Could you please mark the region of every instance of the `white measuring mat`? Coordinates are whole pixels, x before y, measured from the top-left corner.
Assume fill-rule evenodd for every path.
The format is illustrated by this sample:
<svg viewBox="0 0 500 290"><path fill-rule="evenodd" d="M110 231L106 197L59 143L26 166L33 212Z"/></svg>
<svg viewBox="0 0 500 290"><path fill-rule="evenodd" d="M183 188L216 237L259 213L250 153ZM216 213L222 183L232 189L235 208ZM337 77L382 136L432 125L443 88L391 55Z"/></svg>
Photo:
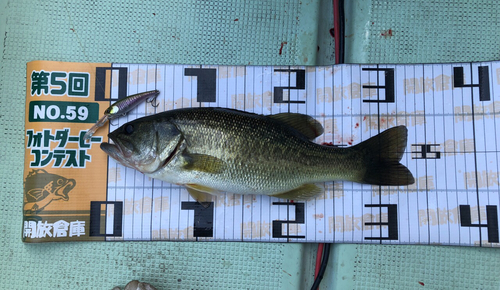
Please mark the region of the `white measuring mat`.
<svg viewBox="0 0 500 290"><path fill-rule="evenodd" d="M283 112L297 112L312 116L324 126L326 132L314 142L345 146L355 145L391 127L404 124L408 129L408 145L401 161L414 175L416 182L409 186L373 186L341 181L324 183L325 194L305 202L291 202L260 195L237 195L229 193L218 196L210 207L206 208L195 202L183 187L148 178L136 170L124 167L110 158L108 168L107 208L108 212L106 226L107 240L173 240L344 243L427 244L499 247L499 234L500 110L500 62L398 65L339 65L319 67L148 65L113 64L106 82L111 99L155 89L160 90L157 108L145 102L126 116L112 122L110 132L132 119L173 109L189 107L227 107L265 115ZM122 218L115 216L115 206L122 207ZM113 230L121 224L120 237L113 237Z"/></svg>

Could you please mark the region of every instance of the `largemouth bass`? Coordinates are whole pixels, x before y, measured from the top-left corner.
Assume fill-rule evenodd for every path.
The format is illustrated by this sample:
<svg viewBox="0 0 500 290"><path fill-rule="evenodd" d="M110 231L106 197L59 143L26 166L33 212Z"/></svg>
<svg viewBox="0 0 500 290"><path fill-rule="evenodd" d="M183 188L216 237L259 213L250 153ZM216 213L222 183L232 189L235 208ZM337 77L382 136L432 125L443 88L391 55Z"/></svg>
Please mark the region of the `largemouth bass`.
<svg viewBox="0 0 500 290"><path fill-rule="evenodd" d="M226 192L238 194L260 194L295 200L307 200L320 194L324 191L314 183L339 180L345 180L374 185L408 185L414 183L414 179L410 171L399 162L403 155L407 142L407 129L403 126L393 127L357 145L345 148L319 145L311 141L323 133L323 126L310 116L296 113L283 113L272 115L261 115L225 108L186 108L168 111L134 120L123 125L108 135L114 143L101 143L101 149L124 166L134 168L150 177L164 181L185 186L193 197L200 202L211 201L211 196L220 192Z"/></svg>

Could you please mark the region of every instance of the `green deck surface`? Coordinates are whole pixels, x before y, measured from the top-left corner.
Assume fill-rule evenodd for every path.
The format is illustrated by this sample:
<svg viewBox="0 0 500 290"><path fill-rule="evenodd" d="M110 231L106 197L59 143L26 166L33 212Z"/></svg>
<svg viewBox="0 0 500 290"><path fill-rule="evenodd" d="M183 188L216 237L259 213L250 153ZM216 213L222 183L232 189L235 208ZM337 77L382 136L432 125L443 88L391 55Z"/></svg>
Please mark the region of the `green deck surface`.
<svg viewBox="0 0 500 290"><path fill-rule="evenodd" d="M25 244L21 243L24 140L25 78L26 63L36 59L83 62L165 63L256 65L332 64L333 41L328 32L332 25L331 1L263 1L77 1L73 0L53 1L1 0L0 5L0 31L2 47L0 51L0 173L0 209L0 285L9 289L111 289L135 279L150 283L160 289L309 289L317 245L287 244L241 243L138 242ZM500 60L500 7L496 1L354 1L346 5L346 63L401 63ZM322 289L500 289L500 249L489 249L427 246L335 245ZM390 29L391 36L381 35Z"/></svg>

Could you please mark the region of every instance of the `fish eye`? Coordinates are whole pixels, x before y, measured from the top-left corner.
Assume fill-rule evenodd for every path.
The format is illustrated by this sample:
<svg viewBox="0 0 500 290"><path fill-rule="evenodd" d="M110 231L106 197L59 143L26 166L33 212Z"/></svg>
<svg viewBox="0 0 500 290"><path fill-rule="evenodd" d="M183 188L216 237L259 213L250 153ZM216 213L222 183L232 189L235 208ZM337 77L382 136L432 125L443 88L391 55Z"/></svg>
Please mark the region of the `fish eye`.
<svg viewBox="0 0 500 290"><path fill-rule="evenodd" d="M125 133L130 135L131 134L134 132L134 128L133 125L129 124L127 125L126 125L124 129Z"/></svg>

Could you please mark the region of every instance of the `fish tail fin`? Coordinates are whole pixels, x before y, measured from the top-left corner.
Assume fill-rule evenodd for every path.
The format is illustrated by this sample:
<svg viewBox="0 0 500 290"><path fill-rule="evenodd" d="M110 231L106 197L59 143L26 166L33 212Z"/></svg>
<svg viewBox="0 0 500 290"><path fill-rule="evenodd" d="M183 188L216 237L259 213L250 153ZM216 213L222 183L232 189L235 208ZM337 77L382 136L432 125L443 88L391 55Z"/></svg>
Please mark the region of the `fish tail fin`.
<svg viewBox="0 0 500 290"><path fill-rule="evenodd" d="M400 162L405 150L407 143L407 128L404 126L398 126L389 129L353 147L361 152L365 157L366 170L360 181L362 183L377 185L392 185L396 186L413 184L415 181L413 176L409 169L402 164Z"/></svg>

